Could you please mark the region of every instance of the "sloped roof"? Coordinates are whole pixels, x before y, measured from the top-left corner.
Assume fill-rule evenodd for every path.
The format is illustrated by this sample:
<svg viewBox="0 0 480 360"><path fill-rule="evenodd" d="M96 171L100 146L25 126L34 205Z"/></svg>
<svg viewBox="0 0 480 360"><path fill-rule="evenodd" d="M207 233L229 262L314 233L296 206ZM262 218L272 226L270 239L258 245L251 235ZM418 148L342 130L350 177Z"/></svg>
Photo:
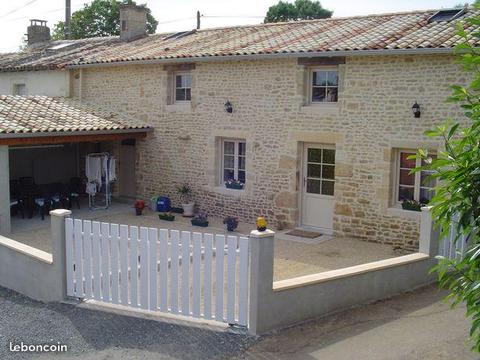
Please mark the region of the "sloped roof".
<svg viewBox="0 0 480 360"><path fill-rule="evenodd" d="M480 14L480 10L470 7L465 10L463 14L452 21L428 21L438 10L415 11L411 12L313 20L208 29L174 34L155 34L130 42L123 42L117 37L96 38L68 41L72 45L56 48L67 41L56 42L20 53L0 55L0 71L47 69L58 69L70 65L77 65L157 60L170 60L226 57L246 55L279 54L291 54L328 53L333 55L342 51L430 49L450 49L463 40L456 34L455 23L469 17ZM471 33L475 30L473 26L466 25L466 32Z"/></svg>
<svg viewBox="0 0 480 360"><path fill-rule="evenodd" d="M152 130L149 126L143 124L122 114L113 113L95 106L74 100L65 98L41 96L26 96L0 95L0 137L23 134L40 135L46 134L50 135L65 135L80 132L87 134L103 131L112 131L122 133Z"/></svg>

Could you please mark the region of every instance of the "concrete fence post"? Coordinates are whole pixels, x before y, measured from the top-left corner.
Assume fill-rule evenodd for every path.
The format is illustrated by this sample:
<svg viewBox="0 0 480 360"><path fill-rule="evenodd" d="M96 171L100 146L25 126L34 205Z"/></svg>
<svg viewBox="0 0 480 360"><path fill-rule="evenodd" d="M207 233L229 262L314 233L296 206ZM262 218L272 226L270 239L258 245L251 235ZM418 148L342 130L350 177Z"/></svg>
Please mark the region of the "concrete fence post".
<svg viewBox="0 0 480 360"><path fill-rule="evenodd" d="M53 265L55 273L59 275L56 276L58 293L54 296L60 301L63 301L67 295L66 272L66 242L65 223L65 219L71 215L71 210L57 209L50 211L51 219L51 229L52 249Z"/></svg>
<svg viewBox="0 0 480 360"><path fill-rule="evenodd" d="M268 229L262 232L255 230L250 232L250 290L249 294L250 298L249 321L249 333L254 334L260 334L263 330L260 315L267 310L268 303L273 291L273 276L274 254L274 232Z"/></svg>
<svg viewBox="0 0 480 360"><path fill-rule="evenodd" d="M9 174L9 149L6 145L4 146L0 146L0 187L2 190L0 193L0 234L8 236L11 231L10 206Z"/></svg>
<svg viewBox="0 0 480 360"><path fill-rule="evenodd" d="M422 207L421 212L420 232L419 247L419 252L427 254L432 257L438 256L440 238L439 234L439 230L434 228L434 222L432 216L431 207Z"/></svg>

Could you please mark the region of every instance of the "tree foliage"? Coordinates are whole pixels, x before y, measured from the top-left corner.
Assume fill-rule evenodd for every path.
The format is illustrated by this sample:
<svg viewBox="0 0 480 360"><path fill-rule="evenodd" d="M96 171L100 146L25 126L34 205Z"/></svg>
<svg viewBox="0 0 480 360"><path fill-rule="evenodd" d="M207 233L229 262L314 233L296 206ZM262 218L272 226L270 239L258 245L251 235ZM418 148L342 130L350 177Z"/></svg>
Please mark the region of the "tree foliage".
<svg viewBox="0 0 480 360"><path fill-rule="evenodd" d="M264 20L265 23L279 22L294 21L308 19L314 19L329 18L332 16L333 12L322 7L319 1L305 0L296 0L292 3L280 0L277 4L270 7Z"/></svg>
<svg viewBox="0 0 480 360"><path fill-rule="evenodd" d="M453 300L453 306L462 303L466 303L467 313L472 323L470 332L474 350L480 353L480 189L480 51L471 44L480 38L480 17L474 17L466 20L469 26L477 29L473 34L467 35L462 26L458 26L458 35L463 38L463 43L456 47L464 69L472 80L468 86L453 85L449 101L458 104L463 110L465 115L469 120L468 126L462 126L460 122L449 120L443 125L426 132L427 136L441 139L445 149L439 153L437 159L431 159L427 150L420 150L416 156L422 158L426 164L414 170L415 172L424 169L432 170L438 184L435 190L435 194L430 203L436 225L440 230L442 236L448 236L451 223L456 227L458 234L455 242L461 237L467 238L468 249L465 256L453 259L439 258L439 264L432 270L438 272L439 285L449 290L448 298Z"/></svg>
<svg viewBox="0 0 480 360"><path fill-rule="evenodd" d="M120 33L120 5L125 4L136 4L135 1L129 0L120 1L114 0L94 0L89 4L85 4L83 8L73 13L71 18L70 33L70 38L75 39L119 35ZM52 38L57 40L61 39L65 39L65 25L64 21L59 21L54 27ZM155 32L158 23L153 16L150 9L146 7L147 11L147 33L151 34Z"/></svg>

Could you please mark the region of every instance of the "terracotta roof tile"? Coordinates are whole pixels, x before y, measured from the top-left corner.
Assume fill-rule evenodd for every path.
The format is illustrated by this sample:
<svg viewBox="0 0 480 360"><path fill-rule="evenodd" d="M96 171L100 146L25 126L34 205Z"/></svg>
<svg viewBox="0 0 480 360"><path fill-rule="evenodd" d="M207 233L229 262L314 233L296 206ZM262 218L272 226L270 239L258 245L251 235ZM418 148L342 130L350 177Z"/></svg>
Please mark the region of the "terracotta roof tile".
<svg viewBox="0 0 480 360"><path fill-rule="evenodd" d="M289 53L331 52L340 51L404 49L437 48L451 48L461 40L456 34L455 23L469 17L480 14L480 10L469 8L453 22L427 22L438 10L417 11L405 13L387 14L325 19L282 23L241 26L199 30L178 38L171 33L165 34L156 34L131 42L121 42L118 37L97 38L57 42L18 53L0 55L0 71L56 69L69 65L107 63L142 60L218 57L224 56ZM72 44L58 49L51 49L57 45L67 43ZM467 32L472 32L476 29L467 26ZM480 46L477 39L475 45Z"/></svg>
<svg viewBox="0 0 480 360"><path fill-rule="evenodd" d="M148 130L148 126L137 121L122 114L113 113L93 105L66 98L41 96L24 96L0 95L0 134L45 133L59 133L83 131L122 130L123 133L126 130L143 129Z"/></svg>

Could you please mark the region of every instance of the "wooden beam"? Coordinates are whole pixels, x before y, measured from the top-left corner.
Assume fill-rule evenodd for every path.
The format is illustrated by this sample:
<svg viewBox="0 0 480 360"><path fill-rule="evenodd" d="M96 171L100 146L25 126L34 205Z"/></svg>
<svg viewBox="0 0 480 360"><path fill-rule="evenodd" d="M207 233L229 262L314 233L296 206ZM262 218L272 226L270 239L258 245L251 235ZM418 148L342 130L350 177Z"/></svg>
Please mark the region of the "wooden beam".
<svg viewBox="0 0 480 360"><path fill-rule="evenodd" d="M75 135L67 136L66 135L56 136L25 137L5 138L0 138L0 145L27 145L48 144L71 143L89 142L112 141L116 141L133 138L136 139L141 139L146 137L146 132L136 132L134 133L108 134Z"/></svg>
<svg viewBox="0 0 480 360"><path fill-rule="evenodd" d="M311 58L306 57L304 58L298 58L298 65L313 66L323 66L334 65L345 64L345 57L309 57Z"/></svg>
<svg viewBox="0 0 480 360"><path fill-rule="evenodd" d="M164 65L163 68L164 71L187 71L194 70L195 68L195 63L185 63L183 64L176 64Z"/></svg>

